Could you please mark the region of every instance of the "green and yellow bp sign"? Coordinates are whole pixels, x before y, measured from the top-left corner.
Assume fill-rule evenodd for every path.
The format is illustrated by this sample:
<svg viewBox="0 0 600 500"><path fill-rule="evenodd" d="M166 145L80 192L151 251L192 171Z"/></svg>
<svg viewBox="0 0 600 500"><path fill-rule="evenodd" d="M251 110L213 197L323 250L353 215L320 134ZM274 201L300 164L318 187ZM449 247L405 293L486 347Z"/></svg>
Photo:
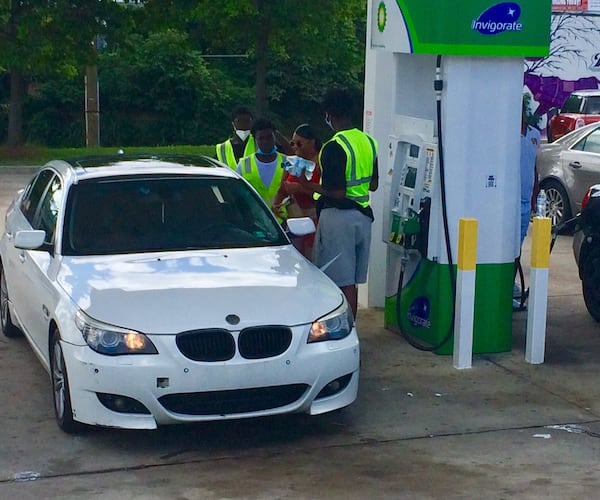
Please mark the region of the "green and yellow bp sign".
<svg viewBox="0 0 600 500"><path fill-rule="evenodd" d="M371 0L372 14L371 47L401 53L456 55L540 57L548 55L550 36L551 0L526 0L507 2L500 2L491 0Z"/></svg>

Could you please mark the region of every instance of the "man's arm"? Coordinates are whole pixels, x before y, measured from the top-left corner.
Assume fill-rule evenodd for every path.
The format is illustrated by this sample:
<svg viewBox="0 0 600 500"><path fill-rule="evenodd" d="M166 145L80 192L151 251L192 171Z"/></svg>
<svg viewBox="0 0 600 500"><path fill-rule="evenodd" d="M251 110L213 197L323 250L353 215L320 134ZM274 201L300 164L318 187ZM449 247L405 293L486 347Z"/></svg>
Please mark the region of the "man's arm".
<svg viewBox="0 0 600 500"><path fill-rule="evenodd" d="M379 182L378 165L378 160L376 156L375 158L373 168L373 172L369 187L370 192L371 191L376 191L378 187Z"/></svg>

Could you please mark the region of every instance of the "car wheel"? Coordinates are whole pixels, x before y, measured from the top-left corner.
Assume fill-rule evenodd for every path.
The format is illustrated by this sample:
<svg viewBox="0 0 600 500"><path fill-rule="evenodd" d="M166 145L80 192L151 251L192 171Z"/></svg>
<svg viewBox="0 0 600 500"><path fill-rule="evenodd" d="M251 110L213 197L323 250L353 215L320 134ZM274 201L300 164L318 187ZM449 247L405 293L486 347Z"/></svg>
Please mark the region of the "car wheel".
<svg viewBox="0 0 600 500"><path fill-rule="evenodd" d="M549 181L539 186L545 190L547 201L546 216L550 218L553 227L572 218L568 195L562 185L556 181Z"/></svg>
<svg viewBox="0 0 600 500"><path fill-rule="evenodd" d="M587 255L581 266L581 273L583 297L587 310L595 321L600 322L600 248L595 248Z"/></svg>
<svg viewBox="0 0 600 500"><path fill-rule="evenodd" d="M51 376L55 418L60 429L69 434L80 432L83 428L83 425L74 421L71 403L68 377L60 340L60 336L58 331L54 330L51 336L50 349L50 360Z"/></svg>
<svg viewBox="0 0 600 500"><path fill-rule="evenodd" d="M1 265L0 266L0 324L3 334L7 337L15 337L21 334L20 330L13 324L10 313L8 292L5 274Z"/></svg>

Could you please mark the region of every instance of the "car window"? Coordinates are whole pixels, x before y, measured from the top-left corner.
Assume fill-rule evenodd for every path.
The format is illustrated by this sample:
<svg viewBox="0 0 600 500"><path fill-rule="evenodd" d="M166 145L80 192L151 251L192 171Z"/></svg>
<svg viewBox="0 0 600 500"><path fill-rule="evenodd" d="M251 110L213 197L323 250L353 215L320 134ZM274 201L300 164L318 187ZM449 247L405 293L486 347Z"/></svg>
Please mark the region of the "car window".
<svg viewBox="0 0 600 500"><path fill-rule="evenodd" d="M62 201L63 195L62 183L59 176L55 175L52 179L40 204L40 206L32 226L36 229L40 229L46 232L45 242L49 244L53 244L59 209Z"/></svg>
<svg viewBox="0 0 600 500"><path fill-rule="evenodd" d="M584 151L586 152L600 154L600 129L595 129L595 130L579 141L571 148L574 150Z"/></svg>
<svg viewBox="0 0 600 500"><path fill-rule="evenodd" d="M51 169L45 169L40 172L30 183L27 187L23 196L20 207L27 220L33 225L36 213L40 202L51 180L55 174Z"/></svg>
<svg viewBox="0 0 600 500"><path fill-rule="evenodd" d="M581 109L582 96L572 95L567 98L561 110L561 113L579 113Z"/></svg>
<svg viewBox="0 0 600 500"><path fill-rule="evenodd" d="M63 236L63 255L95 255L169 250L248 247L287 244L289 241L267 208L242 179L191 176L139 177L135 177L89 181L82 181L70 189L67 204Z"/></svg>
<svg viewBox="0 0 600 500"><path fill-rule="evenodd" d="M600 96L589 96L586 100L585 106L583 112L586 114L600 114Z"/></svg>

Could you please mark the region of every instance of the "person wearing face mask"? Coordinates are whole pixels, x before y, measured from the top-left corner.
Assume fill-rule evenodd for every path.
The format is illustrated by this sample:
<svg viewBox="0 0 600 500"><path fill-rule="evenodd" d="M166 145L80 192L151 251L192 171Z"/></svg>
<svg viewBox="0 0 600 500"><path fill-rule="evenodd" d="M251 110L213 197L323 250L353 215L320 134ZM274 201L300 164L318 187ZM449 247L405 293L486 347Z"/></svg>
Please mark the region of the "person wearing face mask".
<svg viewBox="0 0 600 500"><path fill-rule="evenodd" d="M373 214L369 199L369 192L378 188L377 143L373 138L353 126L350 118L353 101L348 91L343 89L332 89L325 95L323 103L326 122L336 134L324 145L319 156L321 168L321 185L315 185L301 178L302 185L318 194L317 213L319 218L313 254L313 261L319 268L328 264L324 271L340 288L346 297L355 317L357 313L358 299L358 284L366 282L367 276Z"/></svg>
<svg viewBox="0 0 600 500"><path fill-rule="evenodd" d="M286 155L279 152L276 143L276 129L272 122L263 118L255 121L252 126L251 133L257 149L255 153L241 158L237 165L237 173L243 177L253 186L270 208L280 188L283 177ZM275 213L281 223L285 217L285 213Z"/></svg>
<svg viewBox="0 0 600 500"><path fill-rule="evenodd" d="M220 161L228 165L233 169L236 169L240 158L251 155L256 151L256 147L254 139L251 133L252 124L254 119L252 111L247 106L238 106L233 109L231 115L232 125L234 133L231 137L222 143L216 145L216 158ZM292 154L292 148L287 138L276 130L276 141L278 150L287 154Z"/></svg>
<svg viewBox="0 0 600 500"><path fill-rule="evenodd" d="M242 106L238 106L233 109L231 115L232 125L234 133L231 137L222 143L216 145L216 158L220 161L235 169L240 158L246 156L253 154L256 150L254 139L251 134L251 129L253 121L253 115L249 108Z"/></svg>

